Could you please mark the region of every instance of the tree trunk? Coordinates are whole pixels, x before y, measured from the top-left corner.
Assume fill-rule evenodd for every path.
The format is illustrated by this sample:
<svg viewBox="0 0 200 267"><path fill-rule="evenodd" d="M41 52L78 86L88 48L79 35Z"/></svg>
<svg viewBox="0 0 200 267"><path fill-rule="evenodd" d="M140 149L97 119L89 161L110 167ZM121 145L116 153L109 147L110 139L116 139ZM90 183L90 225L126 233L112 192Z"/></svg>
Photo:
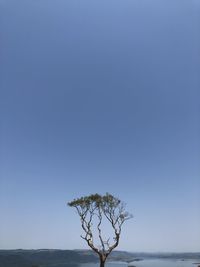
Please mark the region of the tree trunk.
<svg viewBox="0 0 200 267"><path fill-rule="evenodd" d="M105 260L104 262L101 258L100 261L100 267L104 267L105 265Z"/></svg>

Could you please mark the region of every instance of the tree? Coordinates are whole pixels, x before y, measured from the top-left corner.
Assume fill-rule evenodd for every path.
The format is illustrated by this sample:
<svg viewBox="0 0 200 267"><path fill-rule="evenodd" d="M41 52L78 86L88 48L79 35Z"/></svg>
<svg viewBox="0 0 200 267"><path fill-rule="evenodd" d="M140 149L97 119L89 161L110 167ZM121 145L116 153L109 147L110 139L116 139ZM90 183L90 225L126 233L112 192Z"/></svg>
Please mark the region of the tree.
<svg viewBox="0 0 200 267"><path fill-rule="evenodd" d="M85 240L90 248L96 253L98 254L100 262L100 267L104 267L106 259L111 252L118 246L120 238L122 227L125 221L133 217L132 215L125 211L125 205L122 201L108 193L102 196L98 194L94 194L76 199L68 203L69 206L75 208L80 218L82 228L85 234L80 237ZM109 238L105 240L102 230L102 228L106 221L108 223L114 233L113 241L111 243ZM95 223L95 228L93 227ZM97 240L95 240L95 236Z"/></svg>

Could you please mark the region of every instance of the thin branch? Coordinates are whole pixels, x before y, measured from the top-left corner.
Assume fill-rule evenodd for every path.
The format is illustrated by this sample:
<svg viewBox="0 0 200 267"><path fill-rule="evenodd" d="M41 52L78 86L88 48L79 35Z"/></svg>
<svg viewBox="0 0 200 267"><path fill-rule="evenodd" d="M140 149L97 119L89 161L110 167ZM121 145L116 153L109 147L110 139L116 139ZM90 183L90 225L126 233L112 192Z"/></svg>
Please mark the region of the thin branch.
<svg viewBox="0 0 200 267"><path fill-rule="evenodd" d="M98 215L97 215L99 219L99 223L97 224L97 228L99 233L99 237L101 244L103 252L104 254L105 250L105 246L102 238L101 229L100 227L102 222L102 216L100 208L98 208Z"/></svg>

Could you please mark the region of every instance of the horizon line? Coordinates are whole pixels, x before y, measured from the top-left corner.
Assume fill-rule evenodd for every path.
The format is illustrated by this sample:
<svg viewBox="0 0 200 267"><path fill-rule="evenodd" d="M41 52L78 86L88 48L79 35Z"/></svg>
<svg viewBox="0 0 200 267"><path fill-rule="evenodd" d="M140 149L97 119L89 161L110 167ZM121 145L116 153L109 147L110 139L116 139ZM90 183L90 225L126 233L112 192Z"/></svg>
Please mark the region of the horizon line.
<svg viewBox="0 0 200 267"><path fill-rule="evenodd" d="M121 250L116 250L113 252L120 252L137 253L154 254L181 254L192 253L197 254L195 253L200 253L200 251L139 251ZM93 252L92 250L88 248L89 249L74 248L74 249L52 248L0 248L0 251L5 250L15 251L20 250L61 250L72 251L76 250L89 251Z"/></svg>

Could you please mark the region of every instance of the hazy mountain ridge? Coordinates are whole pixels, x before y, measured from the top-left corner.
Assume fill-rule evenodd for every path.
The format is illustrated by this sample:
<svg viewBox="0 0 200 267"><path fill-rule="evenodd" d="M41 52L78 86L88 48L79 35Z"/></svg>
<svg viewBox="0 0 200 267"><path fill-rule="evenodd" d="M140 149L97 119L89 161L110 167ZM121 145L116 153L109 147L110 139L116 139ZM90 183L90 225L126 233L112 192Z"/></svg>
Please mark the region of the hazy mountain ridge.
<svg viewBox="0 0 200 267"><path fill-rule="evenodd" d="M20 249L18 250L0 250L0 267L77 267L79 263L98 262L98 257L90 250L69 250L49 249L27 250ZM124 261L129 262L134 260L138 260L154 258L160 258L183 259L193 259L200 260L200 253L143 253L145 252L138 253L122 251L113 251L111 255L109 256L109 260L114 261Z"/></svg>
<svg viewBox="0 0 200 267"><path fill-rule="evenodd" d="M71 250L50 250L46 249L48 250L0 250L0 267L34 267L38 266L47 267L51 266L52 267L56 267L60 266L65 267L73 267L80 263L95 262L97 259L93 254L83 255L82 254Z"/></svg>

